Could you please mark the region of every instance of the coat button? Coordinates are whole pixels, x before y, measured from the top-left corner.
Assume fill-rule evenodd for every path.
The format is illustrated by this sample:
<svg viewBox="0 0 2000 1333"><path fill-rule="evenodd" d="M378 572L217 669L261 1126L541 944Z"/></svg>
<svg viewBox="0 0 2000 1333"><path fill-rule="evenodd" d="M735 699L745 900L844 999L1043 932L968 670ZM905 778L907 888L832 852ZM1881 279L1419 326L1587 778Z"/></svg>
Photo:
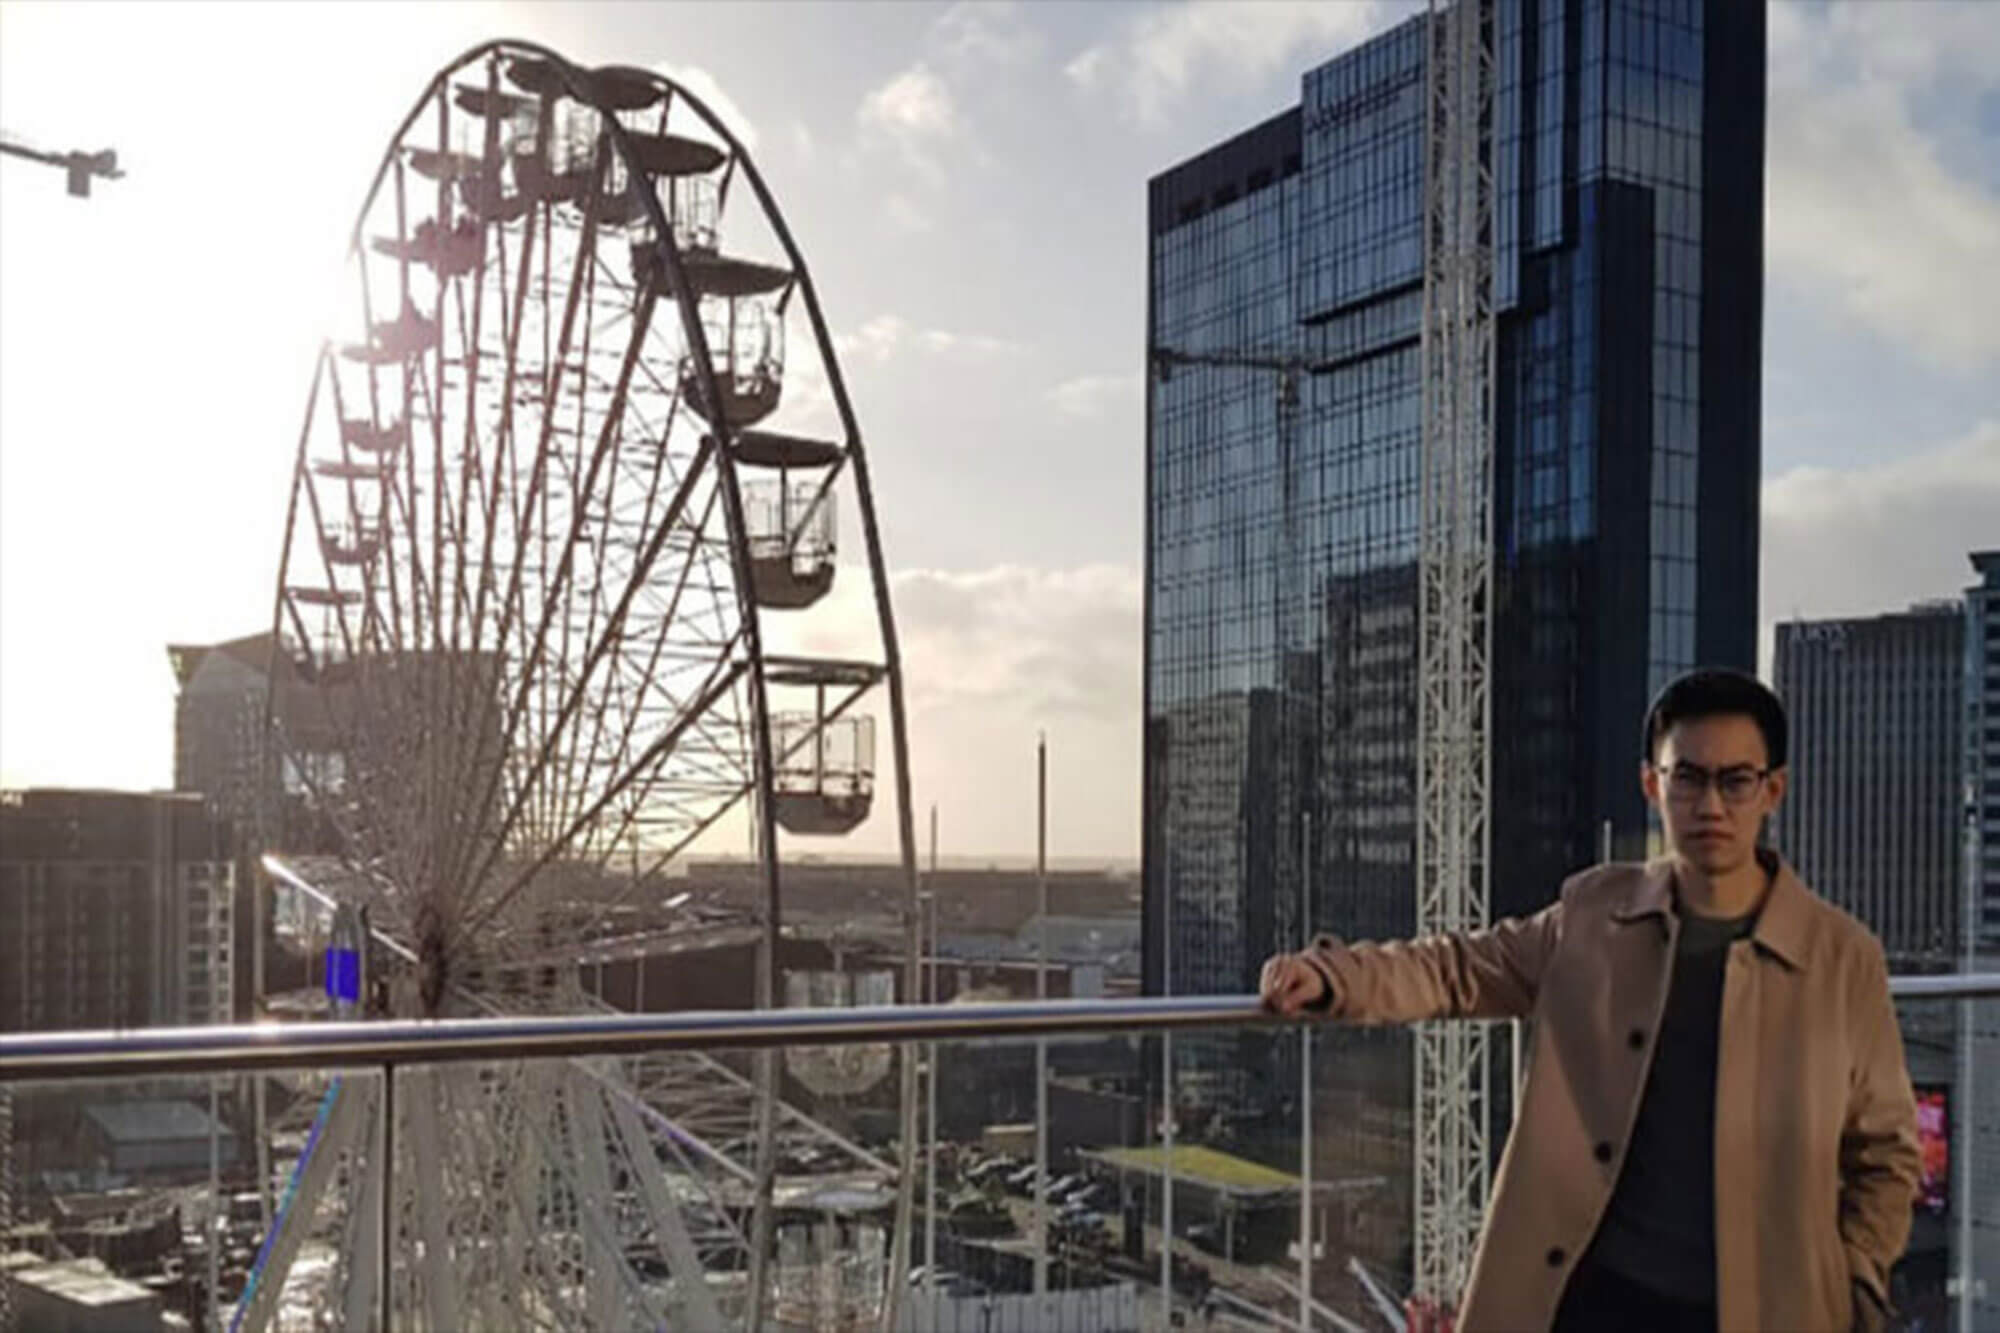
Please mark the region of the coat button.
<svg viewBox="0 0 2000 1333"><path fill-rule="evenodd" d="M1607 1163L1612 1160L1613 1152L1612 1145L1607 1142L1599 1142L1594 1149L1594 1157L1601 1163Z"/></svg>
<svg viewBox="0 0 2000 1333"><path fill-rule="evenodd" d="M1643 1049L1645 1042L1645 1034L1643 1030L1635 1028L1628 1034L1628 1044L1631 1049L1636 1050Z"/></svg>
<svg viewBox="0 0 2000 1333"><path fill-rule="evenodd" d="M1556 1247L1549 1250L1546 1257L1548 1265L1552 1267L1561 1267L1566 1258L1566 1253L1562 1248Z"/></svg>

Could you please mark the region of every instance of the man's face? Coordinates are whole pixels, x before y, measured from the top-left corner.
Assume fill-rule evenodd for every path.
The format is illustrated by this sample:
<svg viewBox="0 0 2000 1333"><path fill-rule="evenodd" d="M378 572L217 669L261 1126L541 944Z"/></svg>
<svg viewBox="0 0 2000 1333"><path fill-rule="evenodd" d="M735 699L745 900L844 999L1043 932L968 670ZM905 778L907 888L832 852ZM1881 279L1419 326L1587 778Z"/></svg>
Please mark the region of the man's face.
<svg viewBox="0 0 2000 1333"><path fill-rule="evenodd" d="M1768 755L1761 731L1749 716L1723 715L1673 723L1659 743L1653 765L1642 768L1642 783L1648 800L1659 811L1669 848L1707 876L1716 877L1739 869L1753 860L1760 822L1777 807L1784 791L1786 775L1782 769L1767 773Z"/></svg>

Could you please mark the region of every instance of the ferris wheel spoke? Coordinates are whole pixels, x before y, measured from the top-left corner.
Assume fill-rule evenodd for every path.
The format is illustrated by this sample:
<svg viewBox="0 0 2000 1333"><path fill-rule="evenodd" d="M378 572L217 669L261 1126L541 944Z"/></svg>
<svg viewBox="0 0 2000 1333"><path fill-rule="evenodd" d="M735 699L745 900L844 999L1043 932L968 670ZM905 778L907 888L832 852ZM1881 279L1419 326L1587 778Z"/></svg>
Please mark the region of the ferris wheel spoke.
<svg viewBox="0 0 2000 1333"><path fill-rule="evenodd" d="M607 784L606 790L571 822L563 838L552 841L539 855L484 907L478 910L470 924L474 928L494 915L511 900L534 875L557 855L578 830L588 826L627 786L650 771L673 750L680 737L714 702L732 688L748 667L746 662L736 658L723 658L717 665L717 670L708 689L673 726L651 743L630 768Z"/></svg>
<svg viewBox="0 0 2000 1333"><path fill-rule="evenodd" d="M494 475L484 519L479 585L474 606L475 642L481 642L488 595L497 582L493 544L499 528L499 503L503 493L512 490L501 483L512 475L515 435L514 410L519 372L519 346L524 324L538 214L529 212L524 228L517 280L515 284L511 320L506 317L504 228L496 228L502 261L498 266L502 283L501 303L505 346L499 421L496 425ZM504 646L507 636L507 616L503 609L500 629L494 637L495 646ZM517 526L517 550L521 539L518 510L514 515Z"/></svg>
<svg viewBox="0 0 2000 1333"><path fill-rule="evenodd" d="M399 319L415 308L410 282L411 256L404 161L399 153L392 161L393 196L396 233L396 266ZM417 381L422 365L420 352L405 357L400 363L401 421L405 437L404 457L409 491L405 509L418 492L415 468ZM411 579L412 646L420 652L424 649L426 605L429 594L420 557L423 541L413 513L409 515L408 539L412 546ZM438 458L436 431L441 423L435 410L427 413L433 427L433 460ZM434 550L431 568L436 569L441 566L441 551ZM433 522L433 548L443 539ZM441 324L435 321L432 326L439 329L438 348L442 349ZM431 621L437 619L432 607Z"/></svg>
<svg viewBox="0 0 2000 1333"><path fill-rule="evenodd" d="M571 691L563 708L572 709L582 703L584 685L594 674L598 664L616 641L634 598L645 582L655 559L704 471L700 458L677 489L666 520L661 523L636 566L602 634L591 647L579 676L579 687ZM539 750L500 823L497 840L471 878L476 882L483 876L498 848L505 844L525 800L550 757L556 735L552 734ZM487 793L480 808L493 798ZM710 450L704 445L703 460ZM521 705L516 703L516 718Z"/></svg>
<svg viewBox="0 0 2000 1333"><path fill-rule="evenodd" d="M631 717L642 704L643 685L635 685L628 694L625 676L619 668L623 658L617 649L623 645L623 635L615 635L611 621L606 620L606 642L611 644L611 665L604 673L604 695L598 706L590 710L590 735L582 764L572 763L565 775L568 787L559 803L559 808L568 808L575 797L575 789L586 780L588 771L596 765L608 732L607 724L613 716ZM604 610L602 569L599 578L593 581L589 601L589 620L584 637L586 641L596 642L599 614ZM576 733L582 715L580 710L571 726L571 755L575 754Z"/></svg>
<svg viewBox="0 0 2000 1333"><path fill-rule="evenodd" d="M503 347L498 416L494 429L494 458L490 481L485 483L478 576L467 639L474 652L504 654L517 607L525 522L515 489L505 483L515 474L517 432L514 412L521 369L518 355L529 293L538 213L530 210L524 225L510 317L507 295L506 227L494 227ZM487 631L488 602L500 582L495 543L502 530L501 501L504 494L510 502L507 530L513 533L513 549L497 553L511 559L514 575L508 579L508 598L495 612L498 626L490 636ZM474 714L467 733L482 737L495 722L500 703L496 691L487 690L463 705ZM486 807L497 772L485 778L476 772L460 789L485 791L480 802L459 813L468 817ZM476 392L477 376L468 376L469 393ZM503 746L512 733L503 731L497 739Z"/></svg>
<svg viewBox="0 0 2000 1333"><path fill-rule="evenodd" d="M442 416L434 402L429 379L419 362L405 372L407 420L413 434L420 418L431 427L431 477L422 480L416 476L413 448L408 473L408 493L400 496L411 549L410 576L413 623L412 644L414 652L441 652L443 648L443 610L446 557L445 499L447 491L442 444ZM427 489L430 494L428 562L425 558L425 516L420 500Z"/></svg>
<svg viewBox="0 0 2000 1333"><path fill-rule="evenodd" d="M658 681L661 661L668 647L672 630L680 623L679 608L693 570L692 561L684 561L674 581L674 586L663 613L655 622L655 632L642 638L650 642L647 659L637 676L643 694L649 683ZM641 717L641 710L635 708L628 718L620 743L620 753L628 751L636 727ZM702 515L695 528L698 533L710 520L716 508L720 490L711 487ZM648 571L640 571L627 590L649 590L653 580L644 576ZM689 662L690 668L711 662L717 654L705 652ZM674 524L663 522L656 531L662 534L669 532ZM691 471L682 493L697 474Z"/></svg>
<svg viewBox="0 0 2000 1333"><path fill-rule="evenodd" d="M452 284L459 315L458 323L465 385L460 462L460 479L456 528L461 543L456 552L457 596L453 610L452 641L455 648L467 646L461 637L470 608L470 596L465 577L465 550L470 539L472 511L475 494L483 491L483 474L479 464L479 420L480 340L483 332L485 247L482 243L473 282L470 315L466 311L465 282L456 277ZM440 216L446 216L443 186L440 190Z"/></svg>
<svg viewBox="0 0 2000 1333"><path fill-rule="evenodd" d="M566 567L580 562L580 552L587 552L596 562L593 570L586 570L585 586L577 584L574 573L565 574L547 600L552 610L559 602L572 608L580 595L585 602L588 616L593 620L600 592L603 556L601 546L587 541L586 530L594 521L593 505L599 501L598 480L601 472L607 489L616 483L621 424L616 409L630 378L630 365L638 360L644 345L645 324L635 325L624 359L626 366L613 393L613 411L603 414L596 447L587 465L583 453L588 420L595 284L589 279L595 268L587 265L577 372L571 446L565 480L570 486L570 533L561 550ZM557 765L554 780L545 784L549 815L566 809L574 785L576 730L586 712L599 713L600 709L568 708L566 718L560 712L544 734L561 735L561 748L573 761ZM559 670L550 673L557 697L564 697L561 664L570 663L573 635L590 641L592 626L577 627L573 613L558 613L555 661ZM575 686L578 694L588 687L588 676L579 676Z"/></svg>
<svg viewBox="0 0 2000 1333"><path fill-rule="evenodd" d="M567 539L562 544L558 570L543 595L544 615L531 644L525 645L523 680L538 669L546 643L549 624L567 591L583 528L590 516L586 499L596 493L598 476L604 472L607 459L612 460L610 474L615 479L617 447L621 438L620 419L615 411L606 417L588 468L580 482L573 483L572 519ZM553 673L539 673L544 687L540 700L542 714L556 721L541 733L553 740L562 735L611 633L615 633L621 617L615 614L610 620L607 637L598 639L575 689L558 709L551 709L546 687ZM629 383L629 367L638 361L651 314L652 302L648 297L633 325L633 334L620 384ZM536 787L541 765L540 760L517 789L516 804L532 791L546 795L547 787ZM561 620L558 660L569 660L571 622L566 617ZM518 815L515 809L503 821L503 830L510 827ZM522 708L518 703L511 716L517 720ZM593 583L592 598L600 596ZM508 729L510 735L516 727L511 722Z"/></svg>
<svg viewBox="0 0 2000 1333"><path fill-rule="evenodd" d="M526 495L516 514L516 550L527 548L530 522L544 504L550 454L549 441L556 406L554 394L560 382L553 367L567 352L574 326L580 292L573 276L565 303L559 350L553 359L544 353L544 390L540 431ZM520 606L522 598L522 567L517 561L509 580L509 592L503 603L501 640L507 639L507 624ZM581 269L589 253L596 232L589 216L578 244L577 269ZM535 636L535 655L539 654L547 623L546 615ZM547 257L545 248L543 309L547 308ZM526 705L526 690L513 709L517 716ZM531 665L523 674L524 687L534 679ZM547 550L542 550L542 563L546 566ZM548 322L544 319L544 336L546 341ZM601 178L601 163L594 179ZM541 530L546 537L546 523Z"/></svg>
<svg viewBox="0 0 2000 1333"><path fill-rule="evenodd" d="M607 739L607 720L614 715L631 716L639 703L636 697L628 697L622 675L614 670L606 673L605 695L601 705L591 711L592 718L588 746L580 761L573 758L564 775L566 791L560 808L569 808L602 763L616 763L624 758L624 753L602 755L601 748ZM610 841L615 844L623 838L623 825ZM635 794L630 803L636 807L639 797Z"/></svg>
<svg viewBox="0 0 2000 1333"><path fill-rule="evenodd" d="M382 827L371 790L357 784L345 771L332 775L339 783L338 789L326 782L322 767L323 751L291 744L291 729L280 719L272 725L281 753L281 763L289 759L291 775L302 786L315 809L333 825L347 857L357 862L371 842L370 832ZM336 732L343 730L338 720L328 718ZM354 743L350 735L343 736L352 754Z"/></svg>

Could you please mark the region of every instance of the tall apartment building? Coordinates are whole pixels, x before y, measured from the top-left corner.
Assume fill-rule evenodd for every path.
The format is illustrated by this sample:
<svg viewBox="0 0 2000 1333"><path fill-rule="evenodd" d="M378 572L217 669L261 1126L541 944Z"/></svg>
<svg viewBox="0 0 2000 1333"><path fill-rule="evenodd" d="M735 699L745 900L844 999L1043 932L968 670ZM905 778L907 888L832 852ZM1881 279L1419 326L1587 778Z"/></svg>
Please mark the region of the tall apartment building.
<svg viewBox="0 0 2000 1333"><path fill-rule="evenodd" d="M1772 839L1821 894L1855 914L1881 938L1894 971L1947 971L1958 967L1976 919L1967 852L1966 776L1975 726L1976 656L1967 645L1980 632L1973 607L1943 600L1873 617L1780 623L1776 631L1774 676L1792 724L1790 787L1771 828ZM1977 1075L1962 1056L1979 1031L1956 1004L1901 1005L1899 1015L1911 1079L1922 1104L1943 1111L1953 1154L1970 1153L1962 1169L1980 1170L1974 1107L1979 1102ZM1957 1187L1918 1207L1904 1257L1894 1277L1895 1299L1906 1314L1943 1324L1952 1306L1952 1274L1963 1271L1966 1227L1980 1207L1976 1191Z"/></svg>
<svg viewBox="0 0 2000 1333"><path fill-rule="evenodd" d="M1965 590L1963 815L1965 836L1966 970L2000 971L2000 549L1970 554L1978 581ZM1970 1006L1970 1021L1962 1024L1957 1100L1953 1108L1953 1147L1959 1224L1955 1232L1953 1271L1960 1280L1956 1312L1961 1333L2000 1326L2000 1181L2000 1000L1984 1000Z"/></svg>
<svg viewBox="0 0 2000 1333"><path fill-rule="evenodd" d="M274 657L272 635L263 633L211 645L170 645L167 651L177 682L174 769L176 790L199 793L236 828L246 853L255 843L303 854L335 850L334 833L308 812L299 774L267 756L264 733L268 713L290 734L296 753L333 752L339 748L324 702L314 684L300 678L283 656Z"/></svg>
<svg viewBox="0 0 2000 1333"><path fill-rule="evenodd" d="M1787 706L1792 735L1789 792L1772 823L1771 838L1820 894L1850 911L1876 932L1898 967L1943 966L1956 959L1963 943L1964 850L1959 792L1965 720L1965 615L1959 603L1947 600L1875 617L1779 623L1776 630L1774 684Z"/></svg>
<svg viewBox="0 0 2000 1333"><path fill-rule="evenodd" d="M219 1023L234 1017L234 869L230 828L208 814L200 797L184 794L33 789L0 794L0 1032Z"/></svg>
<svg viewBox="0 0 2000 1333"><path fill-rule="evenodd" d="M1971 553L1970 560L1980 580L1964 592L1963 756L1965 856L1969 931L1972 947L1983 953L2000 953L2000 550Z"/></svg>

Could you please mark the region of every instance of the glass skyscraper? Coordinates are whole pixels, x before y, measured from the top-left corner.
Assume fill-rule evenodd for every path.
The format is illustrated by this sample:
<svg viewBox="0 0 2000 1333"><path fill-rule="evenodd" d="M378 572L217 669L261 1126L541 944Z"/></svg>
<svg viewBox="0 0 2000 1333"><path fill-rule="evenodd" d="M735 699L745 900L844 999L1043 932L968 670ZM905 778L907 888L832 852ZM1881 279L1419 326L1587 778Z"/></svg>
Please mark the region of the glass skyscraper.
<svg viewBox="0 0 2000 1333"><path fill-rule="evenodd" d="M1427 18L1418 17L1303 75L1300 104L1150 181L1148 342L1156 373L1148 399L1145 802L1146 982L1151 992L1243 991L1266 955L1318 929L1356 938L1405 935L1415 926L1417 576ZM1539 908L1569 871L1597 860L1607 820L1617 855L1646 852L1649 826L1637 783L1640 721L1651 690L1690 665L1755 666L1766 27L1763 6L1732 0L1496 0L1494 304L1496 308L1491 909L1496 917ZM1338 1063L1395 1136L1408 1128L1407 1042L1353 1033ZM1213 1062L1216 1098L1253 1110L1272 1073ZM1294 384L1271 369L1181 362L1173 354L1296 358L1310 368Z"/></svg>

